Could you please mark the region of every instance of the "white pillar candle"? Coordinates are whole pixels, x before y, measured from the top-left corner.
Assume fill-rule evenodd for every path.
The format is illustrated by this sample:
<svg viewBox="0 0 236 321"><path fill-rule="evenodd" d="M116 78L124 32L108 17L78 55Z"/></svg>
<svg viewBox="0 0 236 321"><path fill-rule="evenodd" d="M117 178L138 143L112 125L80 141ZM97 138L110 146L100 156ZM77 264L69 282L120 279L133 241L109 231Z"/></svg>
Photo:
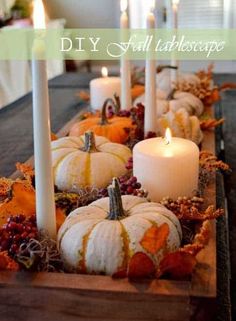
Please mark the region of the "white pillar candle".
<svg viewBox="0 0 236 321"><path fill-rule="evenodd" d="M178 31L177 33L178 27L178 10L179 0L172 0L172 26L174 30L175 30L174 35L178 36ZM178 73L179 63L175 56L174 52L172 55L171 64L172 66L176 66L178 68L176 69L171 69L171 86L174 87L174 85L178 80Z"/></svg>
<svg viewBox="0 0 236 321"><path fill-rule="evenodd" d="M198 187L199 169L199 149L192 141L180 138L159 138L146 139L134 146L133 157L134 175L142 185L142 187L148 191L150 199L153 201L158 202L164 197L168 196L175 200L180 196L192 196Z"/></svg>
<svg viewBox="0 0 236 321"><path fill-rule="evenodd" d="M102 67L102 78L98 78L94 79L90 82L90 102L92 109L97 110L101 110L104 102L107 98L114 98L115 94L119 96L120 98L121 90L121 79L118 77L108 77L108 72L106 67Z"/></svg>
<svg viewBox="0 0 236 321"><path fill-rule="evenodd" d="M156 61L151 59L146 59L145 80L145 116L144 125L145 134L146 136L148 132L156 132L157 130L156 104ZM155 17L152 11L151 10L148 14L147 19L147 29L155 29Z"/></svg>
<svg viewBox="0 0 236 321"><path fill-rule="evenodd" d="M121 109L130 109L132 105L131 92L131 70L130 61L126 59L122 56L121 61ZM121 0L120 4L121 6L121 12L122 12L120 20L120 27L122 31L128 30L129 26L129 21L127 13L127 0ZM126 42L127 40L124 33L121 33L121 41L122 41Z"/></svg>
<svg viewBox="0 0 236 321"><path fill-rule="evenodd" d="M52 238L56 238L56 218L55 209L54 190L51 155L51 140L50 119L49 106L48 85L46 64L46 60L40 60L45 54L45 44L38 31L38 37L34 42L32 52L33 56L32 63L33 98L33 116L34 138L35 175L36 179L36 213L38 229L46 230ZM45 18L42 0L35 0L34 11L34 25L35 29L45 29Z"/></svg>

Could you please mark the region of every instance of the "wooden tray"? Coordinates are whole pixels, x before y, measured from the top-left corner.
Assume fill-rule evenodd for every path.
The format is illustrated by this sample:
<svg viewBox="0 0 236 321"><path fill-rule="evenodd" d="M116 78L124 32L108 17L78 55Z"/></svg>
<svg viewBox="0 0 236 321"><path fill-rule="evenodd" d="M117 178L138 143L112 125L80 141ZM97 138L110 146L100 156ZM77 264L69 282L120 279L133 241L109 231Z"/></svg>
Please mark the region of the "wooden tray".
<svg viewBox="0 0 236 321"><path fill-rule="evenodd" d="M70 321L74 320L81 321L109 321L113 320L146 321L163 321L212 320L213 307L216 297L216 222L211 221L211 238L208 245L197 255L198 263L191 281L151 280L143 280L139 282L131 282L126 279L115 280L107 276L93 276L69 274L50 273L0 272L0 313L2 321L25 321L32 320L36 321L61 320ZM206 132L202 146L204 150L215 152L215 137L214 132ZM216 204L216 186L215 181L208 188L206 193L208 204ZM66 135L70 127L79 117L83 110L61 129L57 135L61 137ZM11 176L15 178L20 174L16 172ZM32 164L33 157L27 162Z"/></svg>

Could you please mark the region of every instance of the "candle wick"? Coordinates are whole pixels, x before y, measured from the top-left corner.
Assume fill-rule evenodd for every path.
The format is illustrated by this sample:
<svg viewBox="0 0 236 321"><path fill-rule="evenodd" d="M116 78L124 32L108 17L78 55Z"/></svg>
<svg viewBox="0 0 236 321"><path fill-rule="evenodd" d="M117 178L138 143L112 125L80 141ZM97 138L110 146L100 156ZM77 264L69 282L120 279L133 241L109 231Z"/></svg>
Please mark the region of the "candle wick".
<svg viewBox="0 0 236 321"><path fill-rule="evenodd" d="M166 137L162 137L165 142L165 145L169 145L170 143L170 139L169 141Z"/></svg>

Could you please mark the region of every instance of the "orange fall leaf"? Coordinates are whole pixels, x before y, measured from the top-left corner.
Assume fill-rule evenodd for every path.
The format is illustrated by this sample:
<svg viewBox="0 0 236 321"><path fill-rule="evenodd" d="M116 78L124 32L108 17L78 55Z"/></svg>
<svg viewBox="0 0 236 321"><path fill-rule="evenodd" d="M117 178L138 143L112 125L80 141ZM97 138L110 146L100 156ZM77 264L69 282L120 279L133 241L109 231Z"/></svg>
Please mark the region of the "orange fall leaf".
<svg viewBox="0 0 236 321"><path fill-rule="evenodd" d="M22 173L25 178L26 179L32 181L30 180L34 177L35 173L34 170L32 166L25 163L18 163L20 162L16 163L16 169Z"/></svg>
<svg viewBox="0 0 236 321"><path fill-rule="evenodd" d="M171 253L166 255L164 259L161 261L159 269L157 273L157 277L159 277L165 274L171 275L172 278L179 279L183 278L192 274L197 262L195 256L194 256L187 252L181 251L176 251L178 252Z"/></svg>
<svg viewBox="0 0 236 321"><path fill-rule="evenodd" d="M11 191L11 196L3 201L0 205L0 225L5 224L9 216L21 214L28 216L35 214L35 192L33 188L29 183L28 181L17 181L12 184Z"/></svg>
<svg viewBox="0 0 236 321"><path fill-rule="evenodd" d="M128 268L128 277L131 278L139 278L150 277L154 275L155 275L156 269L155 271L155 266L153 262L146 254L141 252L138 252L134 254L134 255L130 260Z"/></svg>
<svg viewBox="0 0 236 321"><path fill-rule="evenodd" d="M84 91L80 91L77 95L80 99L86 102L88 102L90 99L90 94L88 92Z"/></svg>
<svg viewBox="0 0 236 321"><path fill-rule="evenodd" d="M22 214L26 216L30 216L36 214L36 204L35 191L33 187L30 182L26 180L16 181L12 183L10 191L8 191L9 197L4 200L4 201L0 203L0 226L6 223L8 218L11 216ZM57 230L62 225L66 217L65 212L61 208L56 208L56 212Z"/></svg>
<svg viewBox="0 0 236 321"><path fill-rule="evenodd" d="M156 226L153 226L146 231L143 238L140 243L145 250L151 254L156 254L166 243L167 238L169 234L169 227L167 223L163 223L160 227Z"/></svg>
<svg viewBox="0 0 236 321"><path fill-rule="evenodd" d="M208 130L216 128L218 126L222 125L224 123L224 119L222 118L218 120L213 118L212 119L208 119L204 120L201 121L200 124L202 130Z"/></svg>

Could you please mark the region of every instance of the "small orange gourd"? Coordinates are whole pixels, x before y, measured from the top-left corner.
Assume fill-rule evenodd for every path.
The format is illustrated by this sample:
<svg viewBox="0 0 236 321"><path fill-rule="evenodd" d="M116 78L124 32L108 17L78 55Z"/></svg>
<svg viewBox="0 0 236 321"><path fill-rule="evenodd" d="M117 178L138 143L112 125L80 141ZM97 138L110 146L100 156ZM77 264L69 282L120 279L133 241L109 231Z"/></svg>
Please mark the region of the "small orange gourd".
<svg viewBox="0 0 236 321"><path fill-rule="evenodd" d="M70 131L70 136L74 136L78 137L84 134L88 131L92 131L95 135L100 136L106 137L108 139L112 142L119 143L125 143L129 136L129 131L134 128L132 121L129 117L122 117L114 116L108 120L106 113L107 111L107 107L111 105L117 110L117 106L112 99L107 99L104 103L102 110L101 117L91 117L77 123L73 125Z"/></svg>
<svg viewBox="0 0 236 321"><path fill-rule="evenodd" d="M144 86L140 84L136 84L132 87L131 91L131 95L133 100L134 100L145 93L145 86Z"/></svg>

